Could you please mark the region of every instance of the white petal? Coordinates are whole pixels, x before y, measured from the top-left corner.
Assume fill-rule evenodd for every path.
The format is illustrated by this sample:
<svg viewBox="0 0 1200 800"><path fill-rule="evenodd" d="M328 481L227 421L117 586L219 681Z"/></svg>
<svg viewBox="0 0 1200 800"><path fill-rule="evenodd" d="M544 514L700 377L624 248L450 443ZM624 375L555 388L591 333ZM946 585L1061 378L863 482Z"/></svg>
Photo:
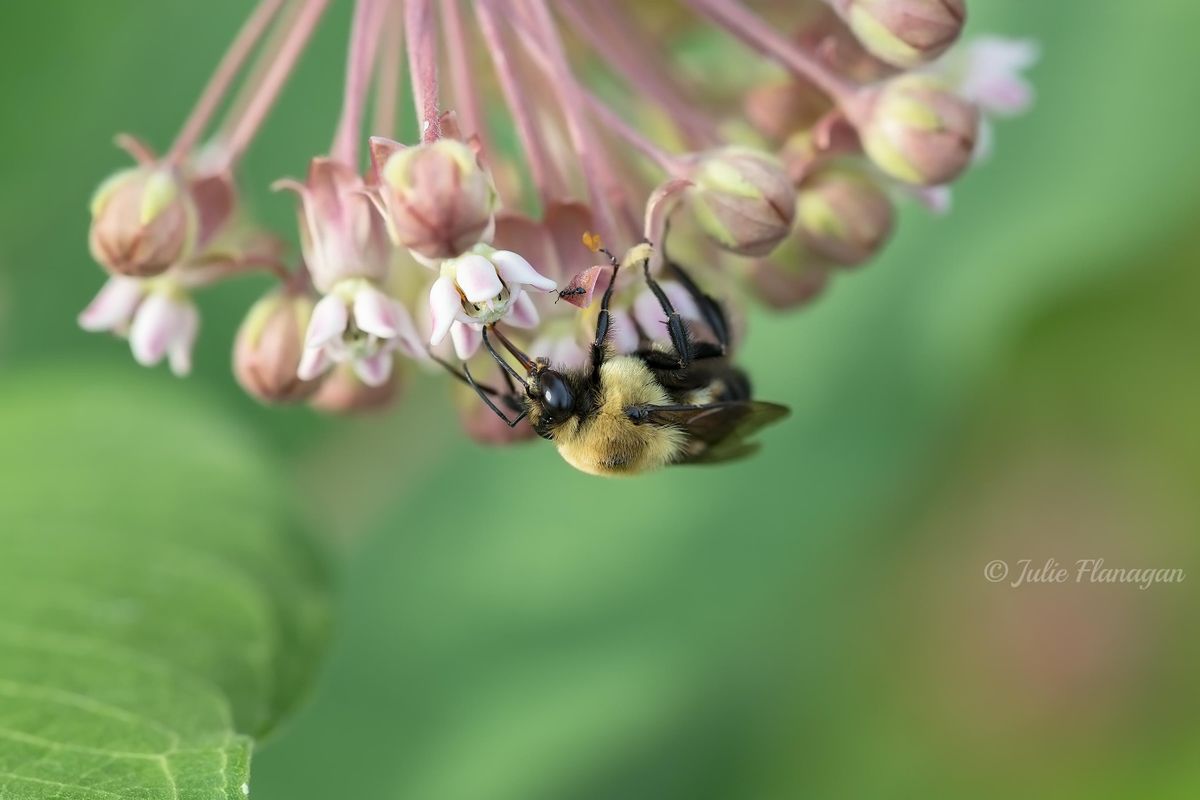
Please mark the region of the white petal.
<svg viewBox="0 0 1200 800"><path fill-rule="evenodd" d="M520 290L518 294L512 302L509 310L505 317L505 321L512 326L519 328L531 329L537 326L540 318L536 307L528 293Z"/></svg>
<svg viewBox="0 0 1200 800"><path fill-rule="evenodd" d="M556 282L537 272L525 258L512 251L499 250L493 253L491 258L501 276L510 286L521 285L528 285L544 291L553 291L556 287Z"/></svg>
<svg viewBox="0 0 1200 800"><path fill-rule="evenodd" d="M355 293L353 313L356 326L363 331L385 339L397 336L399 329L397 303L378 289L369 285L365 285Z"/></svg>
<svg viewBox="0 0 1200 800"><path fill-rule="evenodd" d="M137 279L122 277L112 277L104 285L91 302L78 317L78 323L84 330L92 332L110 330L128 324L143 295L143 283Z"/></svg>
<svg viewBox="0 0 1200 800"><path fill-rule="evenodd" d="M438 345L445 337L462 307L461 299L453 282L450 278L444 276L438 278L431 287L429 297L432 333L429 344Z"/></svg>
<svg viewBox="0 0 1200 800"><path fill-rule="evenodd" d="M469 254L460 258L456 265L456 283L468 300L473 303L479 303L495 297L501 293L503 285L492 262L482 256L475 254Z"/></svg>
<svg viewBox="0 0 1200 800"><path fill-rule="evenodd" d="M168 348L185 323L185 306L160 293L153 293L142 302L135 314L130 332L130 346L135 359L144 366L151 366L158 363L166 355Z"/></svg>
<svg viewBox="0 0 1200 800"><path fill-rule="evenodd" d="M390 351L380 351L368 357L357 359L353 362L353 367L356 374L363 383L371 387L378 387L387 382L391 375L393 367L393 357Z"/></svg>
<svg viewBox="0 0 1200 800"><path fill-rule="evenodd" d="M395 325L397 333L392 340L404 354L413 359L423 359L428 357L428 349L417 332L415 324L406 307L397 301L393 300Z"/></svg>
<svg viewBox="0 0 1200 800"><path fill-rule="evenodd" d="M332 362L325 348L319 347L315 348L306 348L303 353L297 369L297 378L306 381L312 380L324 373L331 366Z"/></svg>
<svg viewBox="0 0 1200 800"><path fill-rule="evenodd" d="M324 297L315 305L311 316L306 335L306 347L319 347L336 338L340 338L346 329L349 319L349 312L344 301L336 295L331 294Z"/></svg>
<svg viewBox="0 0 1200 800"><path fill-rule="evenodd" d="M482 342L482 333L474 327L460 322L455 322L451 328L450 333L456 355L461 361L467 361L477 353Z"/></svg>
<svg viewBox="0 0 1200 800"><path fill-rule="evenodd" d="M190 373L192 365L192 351L199 329L199 314L195 306L190 304L186 305L181 326L168 346L168 363L172 373L179 377L183 377Z"/></svg>

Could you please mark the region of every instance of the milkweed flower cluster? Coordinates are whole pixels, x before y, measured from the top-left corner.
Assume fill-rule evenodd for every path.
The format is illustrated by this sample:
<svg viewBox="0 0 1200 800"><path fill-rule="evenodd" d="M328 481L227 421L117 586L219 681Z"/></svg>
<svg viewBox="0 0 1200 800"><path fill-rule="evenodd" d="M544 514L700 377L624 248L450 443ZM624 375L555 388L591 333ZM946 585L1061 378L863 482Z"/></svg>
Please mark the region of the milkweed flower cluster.
<svg viewBox="0 0 1200 800"><path fill-rule="evenodd" d="M834 276L876 258L897 227L896 202L914 198L940 213L949 209L951 184L992 150L992 120L1026 112L1034 93L1024 74L1039 58L1035 43L991 36L964 40L965 0L685 0L671 8L629 0L355 0L341 109L331 109L329 150L313 155L303 181L284 177L273 185L295 196L298 224L294 234L266 232L239 203L240 164L325 16L330 0L260 0L230 45L170 147L162 155L128 135L117 139L135 163L102 182L92 198L89 249L109 278L78 320L83 329L126 337L137 362L187 374L201 319L194 295L210 285L252 272L273 274L279 283L252 304L236 334L232 370L240 386L263 404L303 403L336 414L386 408L396 402L406 365L459 360L504 379L480 348L487 326L500 325L532 354L567 368L583 362L595 322L594 295L606 289L613 272L594 255L602 239L616 250L654 241L654 270L667 258L685 262L742 326L745 297L779 310L800 308L819 296ZM642 282L622 278L611 311L612 347L629 352L669 338L659 303ZM482 441L508 442L531 432L499 425L468 387L455 384L456 404L467 433ZM664 273L661 286L697 338L709 334L690 293ZM400 96L409 94L420 126L411 137L397 136L394 126ZM703 56L676 64L669 56L682 41L704 41Z"/></svg>

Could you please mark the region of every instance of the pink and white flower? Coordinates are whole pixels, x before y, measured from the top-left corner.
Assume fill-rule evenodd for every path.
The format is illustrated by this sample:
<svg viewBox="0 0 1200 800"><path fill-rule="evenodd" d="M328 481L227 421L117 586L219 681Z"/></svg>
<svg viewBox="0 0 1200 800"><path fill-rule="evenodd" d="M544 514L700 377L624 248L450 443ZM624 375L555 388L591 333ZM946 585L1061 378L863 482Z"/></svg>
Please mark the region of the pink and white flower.
<svg viewBox="0 0 1200 800"><path fill-rule="evenodd" d="M391 376L395 350L413 358L423 358L425 353L411 318L404 306L367 279L356 278L339 281L314 307L305 338L305 349L297 371L298 378L311 381L338 363L349 362L362 382L372 387L384 385Z"/></svg>
<svg viewBox="0 0 1200 800"><path fill-rule="evenodd" d="M430 343L436 346L450 333L457 356L465 361L478 350L483 326L503 321L516 327L531 328L538 324L539 315L525 286L548 292L556 289L556 282L537 272L527 260L515 252L495 249L482 243L463 256L443 261L440 267L440 275L430 289L429 298L432 326Z"/></svg>
<svg viewBox="0 0 1200 800"><path fill-rule="evenodd" d="M142 279L114 276L108 280L93 300L78 317L78 323L85 330L91 332L107 331L128 338L135 361L144 366L154 366L166 358L172 373L181 377L190 373L192 363L191 353L199 328L199 314L188 294L178 282L169 278Z"/></svg>

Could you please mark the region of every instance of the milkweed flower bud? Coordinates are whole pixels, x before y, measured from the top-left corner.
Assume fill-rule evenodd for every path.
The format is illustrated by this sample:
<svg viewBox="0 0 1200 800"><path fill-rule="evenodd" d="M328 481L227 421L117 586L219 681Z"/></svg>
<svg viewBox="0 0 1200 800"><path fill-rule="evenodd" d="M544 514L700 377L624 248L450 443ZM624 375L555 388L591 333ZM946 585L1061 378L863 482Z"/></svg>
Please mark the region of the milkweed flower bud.
<svg viewBox="0 0 1200 800"><path fill-rule="evenodd" d="M484 326L503 320L515 326L531 328L537 325L539 318L536 308L525 290L526 286L548 292L556 289L556 282L538 273L527 260L515 252L499 250L483 244L475 246L468 254L441 262L440 275L430 289L431 345L439 345L448 333L452 335L456 352L460 359L470 358L478 347L480 340L479 330Z"/></svg>
<svg viewBox="0 0 1200 800"><path fill-rule="evenodd" d="M320 384L317 390L307 402L310 407L322 412L343 415L375 412L385 410L394 404L402 389L402 371L393 369L382 383L375 386L362 381L353 363L337 364Z"/></svg>
<svg viewBox="0 0 1200 800"><path fill-rule="evenodd" d="M866 49L876 57L894 66L909 69L928 63L942 55L959 37L965 24L966 10L963 0L833 0L834 6Z"/></svg>
<svg viewBox="0 0 1200 800"><path fill-rule="evenodd" d="M894 224L894 207L889 197L882 187L860 172L843 168L829 168L821 171L804 182L799 189L797 201L797 232L814 253L840 265L851 266L863 263L877 253L890 237Z"/></svg>
<svg viewBox="0 0 1200 800"><path fill-rule="evenodd" d="M198 225L198 213L185 181L171 168L146 165L124 170L107 179L96 191L91 202L92 221L89 236L89 246L94 259L112 273L133 277L151 277L163 273L168 267L189 257L194 250Z"/></svg>
<svg viewBox="0 0 1200 800"><path fill-rule="evenodd" d="M780 311L795 310L810 303L823 293L833 275L833 268L829 261L813 252L797 225L790 236L768 257L753 260L744 266L744 274L749 288L754 297L770 308Z"/></svg>
<svg viewBox="0 0 1200 800"><path fill-rule="evenodd" d="M131 350L136 361L143 366L154 366L166 358L172 372L181 378L191 371L191 353L199 328L199 313L182 285L168 277L142 280L116 275L108 280L91 303L78 317L79 326L90 332L107 331L129 339Z"/></svg>
<svg viewBox="0 0 1200 800"><path fill-rule="evenodd" d="M880 87L866 90L864 110L858 122L863 148L878 167L890 176L907 183L929 186L948 183L960 174L970 163L979 131L979 113L976 106L948 90L938 79L927 75L909 74L889 80Z"/></svg>
<svg viewBox="0 0 1200 800"><path fill-rule="evenodd" d="M430 260L458 257L478 243L490 237L498 204L498 197L491 177L480 165L474 152L464 142L443 138L430 143L407 148L394 145L390 148L382 147L377 139L372 141L379 177L379 192L394 242Z"/></svg>
<svg viewBox="0 0 1200 800"><path fill-rule="evenodd" d="M288 179L277 181L274 188L294 191L299 199L299 231L305 263L318 291L328 292L340 281L359 278L380 281L387 276L392 247L388 239L385 224L374 208L362 179L352 167L328 158L316 158L311 161L307 180L303 183Z"/></svg>
<svg viewBox="0 0 1200 800"><path fill-rule="evenodd" d="M787 264L776 260L768 261L757 261L750 266L747 277L753 294L767 306L777 311L795 310L813 302L824 292L830 280L830 271L826 265L811 262L796 264Z"/></svg>
<svg viewBox="0 0 1200 800"><path fill-rule="evenodd" d="M794 81L761 84L752 88L743 99L743 108L747 119L762 135L774 142L783 141L795 132L812 126L829 110L830 104L827 98L809 84Z"/></svg>
<svg viewBox="0 0 1200 800"><path fill-rule="evenodd" d="M423 358L424 351L411 318L404 306L389 296L376 284L364 278L354 278L340 281L313 308L305 336L305 348L297 369L297 377L306 381L315 379L337 363L349 362L358 378L368 386L377 387L387 382L392 374L394 351L398 349L413 358Z"/></svg>
<svg viewBox="0 0 1200 800"><path fill-rule="evenodd" d="M305 399L319 387L320 380L303 380L298 375L298 368L304 351L305 335L314 307L314 300L306 294L283 289L274 291L260 299L250 310L239 329L235 341L233 357L233 370L238 383L252 396L266 403L290 403Z"/></svg>
<svg viewBox="0 0 1200 800"><path fill-rule="evenodd" d="M690 204L697 223L708 237L723 248L740 255L759 256L769 253L788 233L795 215L795 191L782 164L769 154L743 147L727 147L697 155L688 176L693 185L689 192Z"/></svg>

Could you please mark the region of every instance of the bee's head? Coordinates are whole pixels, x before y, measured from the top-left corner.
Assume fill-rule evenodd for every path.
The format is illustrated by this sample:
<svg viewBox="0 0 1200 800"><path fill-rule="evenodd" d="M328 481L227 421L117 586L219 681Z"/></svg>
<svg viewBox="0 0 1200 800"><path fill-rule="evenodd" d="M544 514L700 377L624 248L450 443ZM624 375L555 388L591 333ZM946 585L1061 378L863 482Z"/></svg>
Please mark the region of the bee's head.
<svg viewBox="0 0 1200 800"><path fill-rule="evenodd" d="M503 332L493 326L483 330L483 339L486 346L491 349L489 331L521 365L525 371L524 378L492 349L492 354L503 369L507 370L510 376L520 382L525 390L525 404L529 422L537 433L544 438L551 439L571 420L579 414L581 400L586 394L586 387L575 385L570 376L552 368L546 358L531 359L512 343Z"/></svg>
<svg viewBox="0 0 1200 800"><path fill-rule="evenodd" d="M576 413L576 395L571 385L561 372L551 369L541 359L530 373L526 391L529 399L537 407L539 419L550 425L561 424Z"/></svg>

